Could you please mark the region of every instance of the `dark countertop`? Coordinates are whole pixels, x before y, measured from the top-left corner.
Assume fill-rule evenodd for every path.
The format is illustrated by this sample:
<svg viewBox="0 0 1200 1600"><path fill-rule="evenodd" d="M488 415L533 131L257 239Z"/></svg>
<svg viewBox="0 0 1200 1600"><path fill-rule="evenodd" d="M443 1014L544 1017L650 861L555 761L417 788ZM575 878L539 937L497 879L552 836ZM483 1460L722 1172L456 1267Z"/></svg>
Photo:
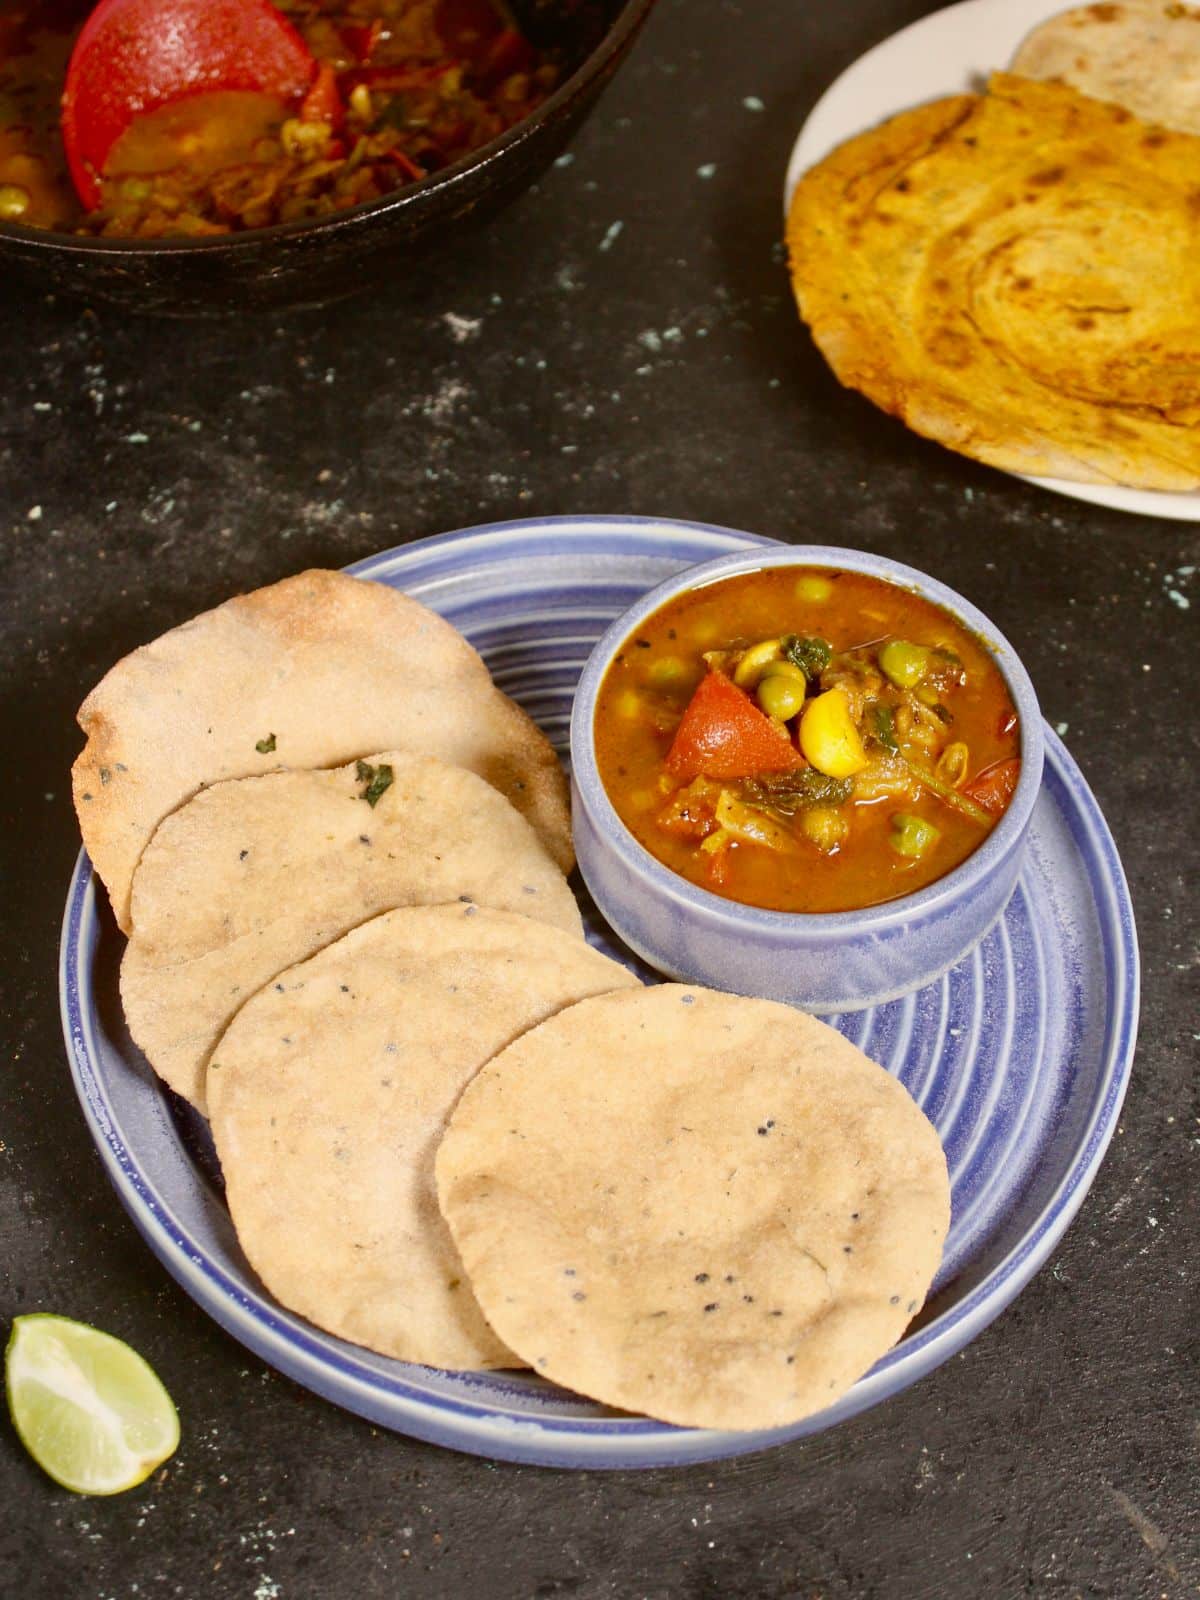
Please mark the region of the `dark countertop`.
<svg viewBox="0 0 1200 1600"><path fill-rule="evenodd" d="M178 1455L144 1488L109 1501L79 1500L51 1486L0 1423L0 1590L25 1597L229 1596L257 1600L485 1595L864 1597L1183 1597L1198 1593L1198 1350L1197 868L1196 525L1125 516L1046 493L922 442L834 383L796 321L778 245L781 177L792 137L822 87L863 49L931 7L909 0L804 7L787 0L661 0L644 39L565 163L454 261L372 299L249 325L150 322L2 290L0 461L4 710L0 1314L55 1308L124 1335L153 1362L182 1408L185 1433ZM478 521L565 510L679 515L796 539L829 537L912 561L977 601L1015 643L1113 826L1137 907L1145 978L1141 1042L1120 1129L1081 1213L1045 1271L966 1351L900 1397L822 1437L747 1459L684 1470L592 1476L488 1464L375 1430L267 1369L209 1321L158 1265L118 1205L83 1125L64 1059L55 998L59 917L78 840L68 798L76 704L118 655L231 593L311 564L338 565L395 543Z"/></svg>

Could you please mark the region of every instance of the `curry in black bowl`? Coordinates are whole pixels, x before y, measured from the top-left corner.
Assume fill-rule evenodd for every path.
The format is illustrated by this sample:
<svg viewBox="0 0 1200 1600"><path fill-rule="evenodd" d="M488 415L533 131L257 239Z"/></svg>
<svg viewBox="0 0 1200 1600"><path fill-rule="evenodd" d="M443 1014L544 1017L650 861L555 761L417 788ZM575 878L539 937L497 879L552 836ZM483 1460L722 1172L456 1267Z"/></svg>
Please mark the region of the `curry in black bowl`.
<svg viewBox="0 0 1200 1600"><path fill-rule="evenodd" d="M443 169L522 121L556 88L563 69L561 49L536 47L491 0L275 0L276 7L292 22L316 62L316 75L303 94L291 101L255 90L215 88L135 116L100 174L101 202L85 211L68 173L59 126L59 108L69 53L90 7L65 0L23 0L0 17L0 217L34 226L111 237L201 237L328 215L385 196Z"/></svg>
<svg viewBox="0 0 1200 1600"><path fill-rule="evenodd" d="M260 92L225 90L196 94L135 118L99 173L100 203L86 209L71 184L59 129L59 100L72 46L92 7L77 0L0 0L0 264L33 278L41 287L118 299L147 311L186 313L325 302L396 274L397 262L451 239L514 198L561 149L622 60L654 0L359 0L275 0L316 60L316 75L303 95L290 103Z"/></svg>

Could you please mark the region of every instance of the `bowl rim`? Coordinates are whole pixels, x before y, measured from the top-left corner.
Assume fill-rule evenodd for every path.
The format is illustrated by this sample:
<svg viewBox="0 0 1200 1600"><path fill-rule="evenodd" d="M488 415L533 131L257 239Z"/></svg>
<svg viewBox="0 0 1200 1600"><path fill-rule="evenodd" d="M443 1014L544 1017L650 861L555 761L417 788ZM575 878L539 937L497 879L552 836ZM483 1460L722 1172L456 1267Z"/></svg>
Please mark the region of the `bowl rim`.
<svg viewBox="0 0 1200 1600"><path fill-rule="evenodd" d="M101 238L0 220L0 247L6 241L72 254L128 258L179 254L244 253L263 240L318 237L328 229L390 209L399 209L436 190L451 191L473 173L500 158L506 151L525 142L569 104L579 90L602 72L646 19L657 0L627 0L598 43L569 76L533 112L496 137L470 151L450 165L396 191L317 218L307 218L224 234L193 238Z"/></svg>
<svg viewBox="0 0 1200 1600"><path fill-rule="evenodd" d="M571 768L577 799L599 837L652 892L675 902L682 911L707 923L731 925L771 938L799 942L860 932L879 937L961 901L1023 844L1041 785L1044 756L1043 718L1032 682L1013 646L989 618L962 595L920 570L877 553L834 546L800 544L743 550L682 570L647 592L612 624L594 648L582 672L573 702L570 733ZM636 628L677 595L764 568L792 566L850 570L875 577L936 603L977 638L986 649L1011 690L1021 729L1021 773L1010 803L985 840L958 865L922 889L872 906L836 912L786 912L748 905L700 887L658 860L634 835L616 811L600 777L595 751L594 727L597 695L613 657Z"/></svg>

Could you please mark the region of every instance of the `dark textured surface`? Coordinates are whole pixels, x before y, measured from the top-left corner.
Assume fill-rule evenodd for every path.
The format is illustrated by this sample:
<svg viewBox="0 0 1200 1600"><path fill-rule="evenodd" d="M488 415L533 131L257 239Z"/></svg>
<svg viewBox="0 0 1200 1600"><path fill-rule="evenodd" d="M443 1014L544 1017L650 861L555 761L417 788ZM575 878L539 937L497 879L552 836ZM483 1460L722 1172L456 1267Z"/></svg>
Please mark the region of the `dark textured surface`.
<svg viewBox="0 0 1200 1600"><path fill-rule="evenodd" d="M927 8L911 0L858 0L845 6L662 0L640 46L564 165L428 282L325 312L228 326L151 323L0 289L0 527L3 531L3 1086L0 1090L0 1315L55 1308L129 1337L156 1365L183 1410L184 1442L165 1473L116 1501L78 1501L45 1481L0 1423L0 1592L28 1597L243 1597L247 1600L452 1596L921 1597L1186 1597L1200 1588L1197 1512L1198 1005L1195 661L1200 539L1192 525L1136 519L1053 497L924 444L835 386L796 323L778 250L780 177L794 131L822 86L864 48ZM933 572L980 604L1014 642L1111 821L1132 882L1146 970L1142 1038L1121 1128L1085 1206L1047 1270L964 1354L887 1406L814 1441L709 1469L594 1477L490 1465L372 1430L268 1371L208 1322L159 1267L119 1208L85 1132L63 1058L54 987L58 922L76 840L67 787L77 701L118 654L238 588L482 519L575 510L677 514L795 538L813 535L880 550Z"/></svg>

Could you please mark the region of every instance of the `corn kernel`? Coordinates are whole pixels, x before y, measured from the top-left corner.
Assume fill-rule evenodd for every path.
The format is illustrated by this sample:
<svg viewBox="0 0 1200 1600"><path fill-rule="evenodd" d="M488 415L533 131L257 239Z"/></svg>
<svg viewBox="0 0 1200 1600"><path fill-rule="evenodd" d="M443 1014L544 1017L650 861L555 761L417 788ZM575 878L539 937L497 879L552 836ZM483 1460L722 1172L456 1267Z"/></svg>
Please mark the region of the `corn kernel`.
<svg viewBox="0 0 1200 1600"><path fill-rule="evenodd" d="M761 641L745 651L733 674L733 683L744 688L754 688L763 676L771 663L782 659L782 642L778 637Z"/></svg>
<svg viewBox="0 0 1200 1600"><path fill-rule="evenodd" d="M869 763L858 731L850 712L849 702L843 689L835 687L808 701L800 721L799 740L802 753L812 766L827 776L835 778L849 778L866 768Z"/></svg>

